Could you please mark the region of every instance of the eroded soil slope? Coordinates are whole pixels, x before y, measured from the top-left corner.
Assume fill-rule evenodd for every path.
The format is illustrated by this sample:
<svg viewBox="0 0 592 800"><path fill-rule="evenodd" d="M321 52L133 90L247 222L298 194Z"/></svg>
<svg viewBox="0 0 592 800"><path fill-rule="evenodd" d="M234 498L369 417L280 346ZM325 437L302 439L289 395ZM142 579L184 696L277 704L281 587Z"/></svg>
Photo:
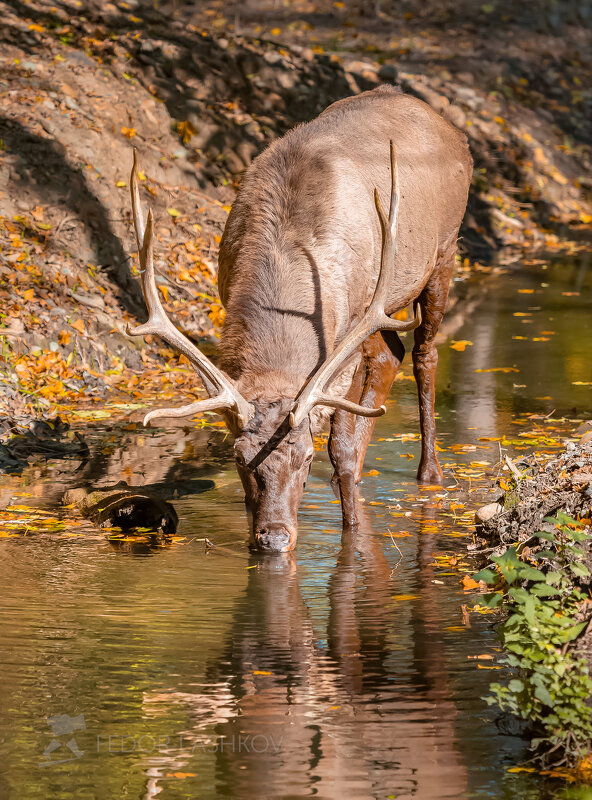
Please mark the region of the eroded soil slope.
<svg viewBox="0 0 592 800"><path fill-rule="evenodd" d="M589 222L589 93L583 81L589 73L588 31L581 29L557 36L540 35L522 58L516 36L494 61L485 28L477 39L461 26L454 37L445 25L438 36L426 23L416 38L385 12L370 17L357 5L336 4L287 9L255 2L230 14L228 4L207 3L170 9L140 2L100 3L0 1L0 291L4 349L0 378L5 409L19 411L88 398L103 399L108 388L135 393L161 373L162 357L173 367L178 363L160 343L138 343L125 335L125 321L144 318L131 233L128 184L132 145L139 149L144 202L154 207L158 234L157 271L164 302L179 326L193 336L212 337L223 318L216 291L216 251L226 217L242 172L267 143L296 123L312 118L333 100L391 81L432 105L468 134L477 165L461 247L465 267L476 260L488 264L501 246L554 246L565 232L578 238ZM169 372L163 389L173 394L196 383L188 369ZM542 71L536 73L536 46Z"/></svg>

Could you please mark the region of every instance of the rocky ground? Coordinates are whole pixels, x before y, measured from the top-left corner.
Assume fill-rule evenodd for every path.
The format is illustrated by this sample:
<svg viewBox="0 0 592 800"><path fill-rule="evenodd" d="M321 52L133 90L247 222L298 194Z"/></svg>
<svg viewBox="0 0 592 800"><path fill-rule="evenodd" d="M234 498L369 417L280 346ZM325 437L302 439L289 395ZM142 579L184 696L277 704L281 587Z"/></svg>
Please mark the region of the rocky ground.
<svg viewBox="0 0 592 800"><path fill-rule="evenodd" d="M585 422L577 429L578 441L567 441L566 449L556 458L542 458L534 454L513 462L506 458L506 471L494 493L498 495L497 499L479 509L477 513L477 532L483 546L506 548L511 545L527 542L539 531L552 531L553 525L544 521L546 517L553 517L558 510L576 519L590 520L592 513L592 422Z"/></svg>
<svg viewBox="0 0 592 800"><path fill-rule="evenodd" d="M295 124L310 119L335 100L390 81L426 101L467 133L475 159L475 175L461 243L460 271L479 263L487 269L499 255L513 249L581 247L592 219L590 169L592 126L590 83L592 62L589 29L562 18L551 32L498 9L464 15L429 4L318 3L177 3L171 7L135 0L115 4L82 0L1 0L0 45L0 327L0 392L5 414L52 413L70 404L123 395L132 402L152 391L166 397L194 391L193 373L159 342L136 342L125 334L125 322L144 318L131 233L128 184L132 145L139 150L144 201L156 214L158 282L168 311L183 330L211 346L224 316L216 292L216 251L225 220L243 171L266 144Z"/></svg>

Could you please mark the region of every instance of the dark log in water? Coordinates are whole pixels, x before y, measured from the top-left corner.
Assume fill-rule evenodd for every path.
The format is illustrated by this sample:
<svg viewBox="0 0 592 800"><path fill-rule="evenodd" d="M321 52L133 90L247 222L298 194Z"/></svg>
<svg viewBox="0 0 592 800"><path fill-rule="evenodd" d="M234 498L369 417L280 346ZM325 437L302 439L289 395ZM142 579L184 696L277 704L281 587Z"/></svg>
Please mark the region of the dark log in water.
<svg viewBox="0 0 592 800"><path fill-rule="evenodd" d="M86 488L69 489L63 496L63 505L74 504L83 516L92 520L96 525L118 527L125 531L140 528L160 531L167 535L175 534L178 522L177 514L173 506L167 501L154 497L149 494L132 489L123 483L114 487L93 491Z"/></svg>

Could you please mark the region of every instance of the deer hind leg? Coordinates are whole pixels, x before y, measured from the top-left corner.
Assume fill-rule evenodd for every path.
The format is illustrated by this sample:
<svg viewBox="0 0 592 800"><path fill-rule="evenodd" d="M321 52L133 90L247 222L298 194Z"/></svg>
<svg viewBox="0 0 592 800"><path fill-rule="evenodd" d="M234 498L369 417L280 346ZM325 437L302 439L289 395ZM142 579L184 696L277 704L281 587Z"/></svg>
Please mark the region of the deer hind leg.
<svg viewBox="0 0 592 800"><path fill-rule="evenodd" d="M443 477L436 453L436 429L434 413L435 397L435 383L438 355L434 342L446 308L456 249L455 245L439 259L435 270L418 299L422 312L422 324L414 331L415 343L412 353L414 374L418 391L421 434L422 438L421 455L417 476L420 483L437 484L442 482Z"/></svg>
<svg viewBox="0 0 592 800"><path fill-rule="evenodd" d="M338 409L333 415L328 450L335 471L331 482L340 494L344 527L357 524L357 486L359 482L368 445L376 423L376 418L361 417ZM388 331L370 336L362 345L363 358L354 376L347 398L366 407L376 407L385 403L405 351L397 333Z"/></svg>

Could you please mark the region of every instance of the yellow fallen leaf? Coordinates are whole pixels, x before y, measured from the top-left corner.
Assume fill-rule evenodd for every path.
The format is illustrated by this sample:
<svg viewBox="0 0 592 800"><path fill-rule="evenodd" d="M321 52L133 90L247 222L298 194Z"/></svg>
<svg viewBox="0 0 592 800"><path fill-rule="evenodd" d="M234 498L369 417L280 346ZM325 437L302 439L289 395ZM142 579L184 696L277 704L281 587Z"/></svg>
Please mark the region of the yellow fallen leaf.
<svg viewBox="0 0 592 800"><path fill-rule="evenodd" d="M518 373L519 369L512 367L497 367L499 368L476 369L475 372L478 373L500 372L505 373L514 372Z"/></svg>
<svg viewBox="0 0 592 800"><path fill-rule="evenodd" d="M171 216L174 218L180 216L180 212L174 208L168 208L167 210L170 216Z"/></svg>
<svg viewBox="0 0 592 800"><path fill-rule="evenodd" d="M180 135L182 139L183 144L188 144L191 140L192 136L196 134L197 132L196 128L188 121L181 121L177 123L177 130Z"/></svg>
<svg viewBox="0 0 592 800"><path fill-rule="evenodd" d="M34 289L30 289L25 291L24 290L23 295L24 299L28 301L32 301L34 296Z"/></svg>
<svg viewBox="0 0 592 800"><path fill-rule="evenodd" d="M513 767L506 769L510 773L518 773L523 772L528 773L532 773L536 772L536 769L532 767L523 767L517 766L519 767Z"/></svg>
<svg viewBox="0 0 592 800"><path fill-rule="evenodd" d="M114 185L119 188L126 188L127 186L127 185L126 181L119 181Z"/></svg>
<svg viewBox="0 0 592 800"><path fill-rule="evenodd" d="M281 34L281 29L276 27L276 28L271 29L270 33L274 36L277 36Z"/></svg>
<svg viewBox="0 0 592 800"><path fill-rule="evenodd" d="M179 779L183 779L189 777L196 777L196 773L184 772L177 772L173 773L167 773L167 777L173 777Z"/></svg>
<svg viewBox="0 0 592 800"><path fill-rule="evenodd" d="M253 675L260 675L269 676L273 674L272 672L259 670L255 670L254 672L253 670Z"/></svg>
<svg viewBox="0 0 592 800"><path fill-rule="evenodd" d="M417 599L418 596L413 594L398 594L400 595L395 595L393 596L393 600L398 601L407 601Z"/></svg>
<svg viewBox="0 0 592 800"><path fill-rule="evenodd" d="M127 127L126 128L125 126L121 128L121 134L126 137L130 139L132 139L136 134L136 129Z"/></svg>
<svg viewBox="0 0 592 800"><path fill-rule="evenodd" d="M457 341L453 340L450 347L455 350L461 352L465 350L467 346L472 346L473 342L466 340L459 340Z"/></svg>
<svg viewBox="0 0 592 800"><path fill-rule="evenodd" d="M34 23L33 23L28 26L29 30L30 30L37 32L42 33L46 30L45 29L42 25Z"/></svg>
<svg viewBox="0 0 592 800"><path fill-rule="evenodd" d="M159 285L158 287L162 294L164 298L165 302L168 302L168 287L165 285Z"/></svg>
<svg viewBox="0 0 592 800"><path fill-rule="evenodd" d="M73 322L70 322L71 327L75 328L79 333L84 334L85 332L85 325L83 319L79 319Z"/></svg>
<svg viewBox="0 0 592 800"><path fill-rule="evenodd" d="M479 583L473 579L469 575L465 575L462 579L461 583L462 583L464 591L468 591L479 588Z"/></svg>
<svg viewBox="0 0 592 800"><path fill-rule="evenodd" d="M362 473L362 477L375 476L379 475L380 474L379 470L373 469L370 470L364 473Z"/></svg>

